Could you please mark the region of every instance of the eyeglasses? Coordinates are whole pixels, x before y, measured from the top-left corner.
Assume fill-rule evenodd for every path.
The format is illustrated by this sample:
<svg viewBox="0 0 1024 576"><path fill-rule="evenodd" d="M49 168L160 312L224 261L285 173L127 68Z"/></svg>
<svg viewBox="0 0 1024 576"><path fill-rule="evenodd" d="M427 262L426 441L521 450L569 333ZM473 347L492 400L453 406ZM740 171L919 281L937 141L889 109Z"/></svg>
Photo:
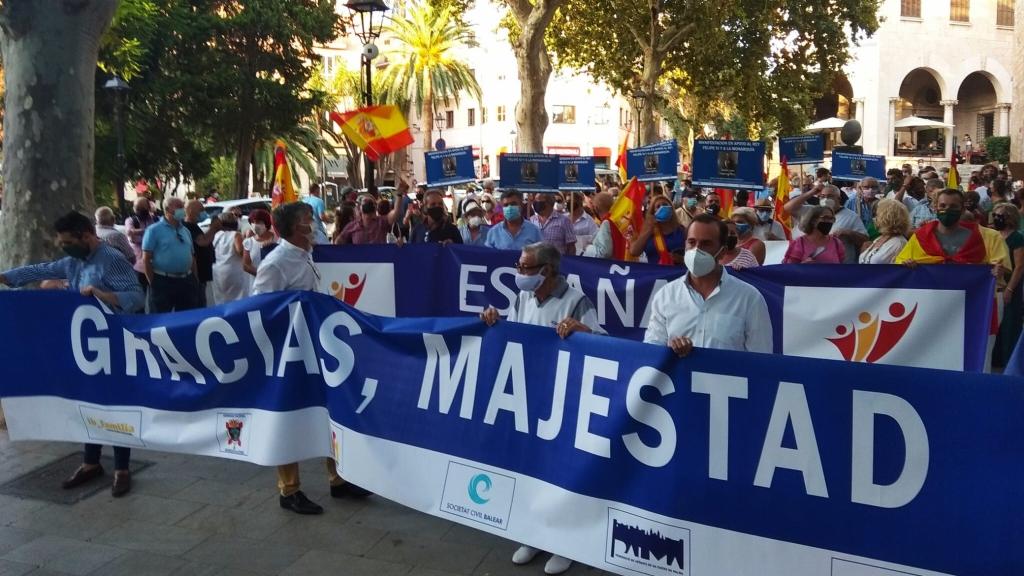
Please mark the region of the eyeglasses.
<svg viewBox="0 0 1024 576"><path fill-rule="evenodd" d="M524 265L518 262L515 265L516 270L520 273L525 273L528 271L535 270L543 267L543 264L539 264L531 266Z"/></svg>

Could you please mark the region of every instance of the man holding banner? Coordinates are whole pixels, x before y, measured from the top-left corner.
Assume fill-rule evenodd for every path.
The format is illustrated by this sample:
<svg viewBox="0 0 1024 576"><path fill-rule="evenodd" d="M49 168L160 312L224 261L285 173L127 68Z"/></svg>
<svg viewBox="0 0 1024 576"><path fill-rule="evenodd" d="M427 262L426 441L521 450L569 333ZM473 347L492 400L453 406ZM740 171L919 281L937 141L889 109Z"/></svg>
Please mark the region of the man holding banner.
<svg viewBox="0 0 1024 576"><path fill-rule="evenodd" d="M685 258L687 274L665 285L652 299L650 322L644 337L646 343L667 345L680 356L688 356L694 347L769 353L773 351L773 332L765 299L754 287L730 276L716 260L727 240L728 231L725 223L706 213L696 217L688 229Z"/></svg>

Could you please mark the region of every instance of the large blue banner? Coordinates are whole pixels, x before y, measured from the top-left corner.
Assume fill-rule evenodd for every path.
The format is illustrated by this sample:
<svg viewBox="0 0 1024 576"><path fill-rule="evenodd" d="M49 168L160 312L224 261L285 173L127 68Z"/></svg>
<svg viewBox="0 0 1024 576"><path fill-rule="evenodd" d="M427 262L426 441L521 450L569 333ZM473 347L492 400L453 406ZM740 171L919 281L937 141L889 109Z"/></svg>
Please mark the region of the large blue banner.
<svg viewBox="0 0 1024 576"><path fill-rule="evenodd" d="M869 176L873 177L880 181L886 180L886 163L885 156L877 155L854 154L835 152L832 156L832 178L838 180L858 181Z"/></svg>
<svg viewBox="0 0 1024 576"><path fill-rule="evenodd" d="M1024 379L700 349L680 360L668 348L580 333L561 340L552 329L500 322L490 329L477 319L387 319L363 315L332 298L312 293L272 293L209 309L167 315L109 316L92 300L67 292L12 292L0 294L0 383L13 438L88 441L225 457L268 465L333 455L344 477L405 505L622 574L880 574L1017 576L1024 571Z"/></svg>
<svg viewBox="0 0 1024 576"><path fill-rule="evenodd" d="M781 159L785 159L788 165L823 163L824 157L824 136L819 134L779 138L779 154Z"/></svg>
<svg viewBox="0 0 1024 576"><path fill-rule="evenodd" d="M746 270L735 275L759 289L765 299L772 319L776 352L799 356L974 371L983 371L994 289L990 269L983 266L920 266L912 270L904 266L776 265ZM514 281L517 253L467 246L412 245L399 248L392 246L318 246L313 253L321 272L323 290L364 311L389 316L442 316L475 315L491 305L506 313L517 293ZM649 304L654 291L685 273L682 268L566 256L561 266L570 284L582 289L594 302L602 326L613 335L642 341L649 319Z"/></svg>
<svg viewBox="0 0 1024 576"><path fill-rule="evenodd" d="M678 178L679 151L677 142L673 139L633 149L627 150L626 168L628 178L636 177L639 182L674 180Z"/></svg>
<svg viewBox="0 0 1024 576"><path fill-rule="evenodd" d="M560 175L559 188L563 190L594 191L596 179L595 160L593 156L582 157L578 156L560 156Z"/></svg>
<svg viewBox="0 0 1024 576"><path fill-rule="evenodd" d="M717 140L699 139L694 141L692 184L697 187L705 187L760 190L764 187L764 168L765 144L761 141L731 140Z"/></svg>
<svg viewBox="0 0 1024 576"><path fill-rule="evenodd" d="M522 192L545 193L553 193L558 191L561 175L561 167L558 155L531 153L507 153L500 156L500 179L502 189L514 189Z"/></svg>
<svg viewBox="0 0 1024 576"><path fill-rule="evenodd" d="M427 181L428 185L434 187L446 186L475 181L476 177L471 146L426 152L425 157Z"/></svg>

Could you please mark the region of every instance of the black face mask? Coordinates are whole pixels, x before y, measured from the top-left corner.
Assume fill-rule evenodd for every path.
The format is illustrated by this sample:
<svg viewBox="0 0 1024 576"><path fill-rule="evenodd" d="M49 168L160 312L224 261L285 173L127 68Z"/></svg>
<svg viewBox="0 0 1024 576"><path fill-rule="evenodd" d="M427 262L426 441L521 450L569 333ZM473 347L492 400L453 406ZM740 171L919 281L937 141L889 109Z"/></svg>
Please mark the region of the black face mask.
<svg viewBox="0 0 1024 576"><path fill-rule="evenodd" d="M706 213L713 215L717 215L720 211L720 204L708 204L706 208Z"/></svg>
<svg viewBox="0 0 1024 576"><path fill-rule="evenodd" d="M819 221L816 225L817 230L824 235L828 235L830 232L834 224L833 222Z"/></svg>
<svg viewBox="0 0 1024 576"><path fill-rule="evenodd" d="M443 207L438 206L434 206L426 209L426 214L436 223L441 223L444 218L444 211Z"/></svg>
<svg viewBox="0 0 1024 576"><path fill-rule="evenodd" d="M726 244L725 245L727 250L731 251L735 248L738 242L738 237L731 234L727 236Z"/></svg>
<svg viewBox="0 0 1024 576"><path fill-rule="evenodd" d="M996 230L1003 230L1007 227L1006 216L1003 214L993 214L992 219L992 227Z"/></svg>
<svg viewBox="0 0 1024 576"><path fill-rule="evenodd" d="M370 202L366 202L361 205L361 210L363 214L373 214L376 212L376 208L374 204Z"/></svg>

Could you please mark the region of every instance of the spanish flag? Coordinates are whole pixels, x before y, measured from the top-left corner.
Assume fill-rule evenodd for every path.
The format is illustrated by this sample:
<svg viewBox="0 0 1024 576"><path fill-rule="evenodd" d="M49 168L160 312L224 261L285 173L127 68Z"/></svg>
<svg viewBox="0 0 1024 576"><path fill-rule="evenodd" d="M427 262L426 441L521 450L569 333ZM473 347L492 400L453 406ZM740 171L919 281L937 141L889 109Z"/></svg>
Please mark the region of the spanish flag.
<svg viewBox="0 0 1024 576"><path fill-rule="evenodd" d="M788 202L791 189L790 187L788 167L786 158L782 157L780 166L781 171L777 179L777 187L774 202L774 219L782 225L787 239L791 239L792 229L792 221L791 217L784 209L786 202Z"/></svg>
<svg viewBox="0 0 1024 576"><path fill-rule="evenodd" d="M618 156L616 160L616 164L619 174L620 182L625 183L627 179L626 161L627 155L627 147L630 135L630 131L627 129L622 141L618 152Z"/></svg>
<svg viewBox="0 0 1024 576"><path fill-rule="evenodd" d="M957 169L957 159L955 151L951 158L951 164L946 185L947 189L953 189L960 190L960 181Z"/></svg>
<svg viewBox="0 0 1024 576"><path fill-rule="evenodd" d="M274 175L272 179L273 184L272 197L272 206L275 207L282 204L294 202L299 199L293 186L292 175L286 159L286 144L281 140L277 140L275 144L274 161Z"/></svg>
<svg viewBox="0 0 1024 576"><path fill-rule="evenodd" d="M628 253L628 245L640 232L644 223L643 206L646 193L645 186L637 181L634 176L623 189L612 206L607 217L612 222L613 258L621 260L632 260Z"/></svg>
<svg viewBox="0 0 1024 576"><path fill-rule="evenodd" d="M337 123L345 135L351 139L367 156L370 160L376 162L383 156L397 151L413 143L414 139L405 119L395 105L381 105L366 107L344 113L330 112L330 118Z"/></svg>
<svg viewBox="0 0 1024 576"><path fill-rule="evenodd" d="M926 223L918 228L901 251L896 257L894 263L901 264L911 261L921 264L940 264L944 263L967 264L985 264L989 262L989 253L977 223L960 221L958 226L969 231L969 235L962 247L952 256L946 255L936 235L938 221L934 220Z"/></svg>

